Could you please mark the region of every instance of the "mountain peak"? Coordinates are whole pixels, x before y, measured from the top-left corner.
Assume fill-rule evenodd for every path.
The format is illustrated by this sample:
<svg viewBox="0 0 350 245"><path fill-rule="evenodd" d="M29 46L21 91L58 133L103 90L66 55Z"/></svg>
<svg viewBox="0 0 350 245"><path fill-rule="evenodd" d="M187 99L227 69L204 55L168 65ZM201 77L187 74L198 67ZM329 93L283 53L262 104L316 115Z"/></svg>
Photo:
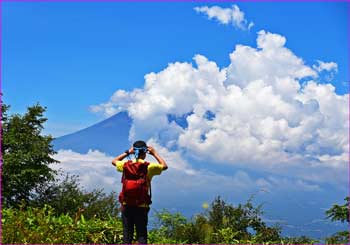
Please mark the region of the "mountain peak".
<svg viewBox="0 0 350 245"><path fill-rule="evenodd" d="M63 149L69 149L82 154L87 153L89 149L98 150L106 153L111 155L115 155L116 153L121 152L128 148L130 144L128 140L129 132L132 124L132 120L129 116L127 112L123 111L112 116L98 123L84 129L78 131L74 133L70 134L54 139L53 144L56 151Z"/></svg>

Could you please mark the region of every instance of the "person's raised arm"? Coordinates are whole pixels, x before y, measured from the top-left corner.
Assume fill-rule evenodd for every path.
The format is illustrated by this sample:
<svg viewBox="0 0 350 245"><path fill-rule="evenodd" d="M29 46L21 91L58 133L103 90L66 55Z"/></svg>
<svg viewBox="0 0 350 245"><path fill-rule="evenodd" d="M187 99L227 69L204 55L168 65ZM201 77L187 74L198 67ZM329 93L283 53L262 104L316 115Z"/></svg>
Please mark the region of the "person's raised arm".
<svg viewBox="0 0 350 245"><path fill-rule="evenodd" d="M149 155L150 153L158 162L163 168L163 170L166 170L168 167L165 161L155 150L152 146L148 146Z"/></svg>
<svg viewBox="0 0 350 245"><path fill-rule="evenodd" d="M129 155L134 153L133 147L130 148L130 149L122 153L116 157L112 160L112 165L116 166L116 162L119 161L123 160L125 157L129 156Z"/></svg>

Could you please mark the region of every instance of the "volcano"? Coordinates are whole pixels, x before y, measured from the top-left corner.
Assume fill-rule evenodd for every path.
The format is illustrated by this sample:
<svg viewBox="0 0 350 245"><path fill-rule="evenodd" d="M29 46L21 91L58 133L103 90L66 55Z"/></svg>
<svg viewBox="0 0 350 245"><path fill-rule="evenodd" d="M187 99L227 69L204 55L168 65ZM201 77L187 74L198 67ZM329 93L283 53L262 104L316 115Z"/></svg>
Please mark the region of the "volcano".
<svg viewBox="0 0 350 245"><path fill-rule="evenodd" d="M119 152L125 151L126 146L130 145L128 138L130 129L132 124L132 120L126 112L120 112L105 120L86 128L70 134L54 139L53 143L55 151L69 149L76 152L83 154L87 153L91 149L97 150L113 155Z"/></svg>

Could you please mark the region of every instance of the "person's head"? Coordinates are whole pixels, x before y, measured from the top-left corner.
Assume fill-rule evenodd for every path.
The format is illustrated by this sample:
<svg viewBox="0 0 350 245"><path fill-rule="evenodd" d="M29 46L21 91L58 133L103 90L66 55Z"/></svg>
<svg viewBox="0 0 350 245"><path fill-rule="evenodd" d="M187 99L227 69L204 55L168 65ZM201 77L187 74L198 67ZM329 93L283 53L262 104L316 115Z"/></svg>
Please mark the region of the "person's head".
<svg viewBox="0 0 350 245"><path fill-rule="evenodd" d="M133 146L134 150L134 154L136 159L145 159L146 157L147 150L147 146L145 142L140 140L135 142L134 142Z"/></svg>

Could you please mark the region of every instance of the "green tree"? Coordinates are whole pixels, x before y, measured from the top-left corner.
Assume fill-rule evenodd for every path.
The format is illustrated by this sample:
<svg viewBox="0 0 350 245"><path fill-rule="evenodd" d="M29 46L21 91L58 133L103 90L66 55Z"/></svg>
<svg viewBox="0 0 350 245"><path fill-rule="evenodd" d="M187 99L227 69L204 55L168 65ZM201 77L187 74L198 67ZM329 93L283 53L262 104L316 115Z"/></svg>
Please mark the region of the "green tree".
<svg viewBox="0 0 350 245"><path fill-rule="evenodd" d="M224 238L226 243L229 240L248 240L252 239L253 235L249 230L249 228L253 229L256 233L255 236L256 242L277 241L280 239L280 227L269 227L262 221L261 216L263 213L260 205L256 207L252 204L252 197L246 203L240 204L236 207L227 203L219 197L218 197L212 202L208 217L208 222L213 229L215 235L211 243L221 242Z"/></svg>
<svg viewBox="0 0 350 245"><path fill-rule="evenodd" d="M172 214L167 211L163 211L156 214L157 221L155 226L156 228L150 232L153 242L158 243L160 238L162 243L197 243L201 244L216 243L264 243L269 242L280 243L283 238L280 236L281 228L276 226L269 227L261 220L261 206L255 207L252 203L252 199L249 199L246 203L235 206L227 203L218 196L211 204L208 210L195 216L190 221L178 213Z"/></svg>
<svg viewBox="0 0 350 245"><path fill-rule="evenodd" d="M338 221L343 222L341 223L348 222L348 224L350 220L349 214L350 216L350 198L349 196L344 199L346 202L342 205L334 204L330 209L326 210L327 219L328 218L332 220L330 221ZM334 234L330 237L326 238L326 242L330 244L342 244L349 243L350 241L350 236L349 231L341 231Z"/></svg>
<svg viewBox="0 0 350 245"><path fill-rule="evenodd" d="M53 138L49 136L42 135L43 124L48 120L43 115L46 109L38 104L27 108L27 112L23 115L15 114L8 116L7 112L10 106L2 105L2 154L3 158L2 181L2 194L3 202L7 207L16 206L23 200L28 201L37 188L48 181L53 180L56 172L48 165L59 162L52 158L55 152L51 143Z"/></svg>
<svg viewBox="0 0 350 245"><path fill-rule="evenodd" d="M78 176L73 175L71 176L67 174L62 181L56 179L39 187L35 195L29 205L36 207L44 207L44 205L49 205L54 208L56 214L67 214L73 217L83 212L85 218L89 219L94 218L98 218L106 221L110 217L117 217L119 210L119 203L115 192L111 192L108 196L101 190L94 190L90 192L85 191L80 187Z"/></svg>
<svg viewBox="0 0 350 245"><path fill-rule="evenodd" d="M350 198L348 197L347 196L344 200L346 201L346 203L342 205L334 204L330 209L326 210L326 212L327 218L331 219L333 221L349 222L349 214L350 204L349 202Z"/></svg>
<svg viewBox="0 0 350 245"><path fill-rule="evenodd" d="M188 243L187 238L186 229L187 231L187 224L188 226L187 220L182 214L177 212L173 214L168 211L164 209L164 210L155 213L156 220L155 225L156 226L159 233L160 233L160 237L164 237L167 239L171 239L166 241L168 242L172 240L178 243L178 242L183 243Z"/></svg>

